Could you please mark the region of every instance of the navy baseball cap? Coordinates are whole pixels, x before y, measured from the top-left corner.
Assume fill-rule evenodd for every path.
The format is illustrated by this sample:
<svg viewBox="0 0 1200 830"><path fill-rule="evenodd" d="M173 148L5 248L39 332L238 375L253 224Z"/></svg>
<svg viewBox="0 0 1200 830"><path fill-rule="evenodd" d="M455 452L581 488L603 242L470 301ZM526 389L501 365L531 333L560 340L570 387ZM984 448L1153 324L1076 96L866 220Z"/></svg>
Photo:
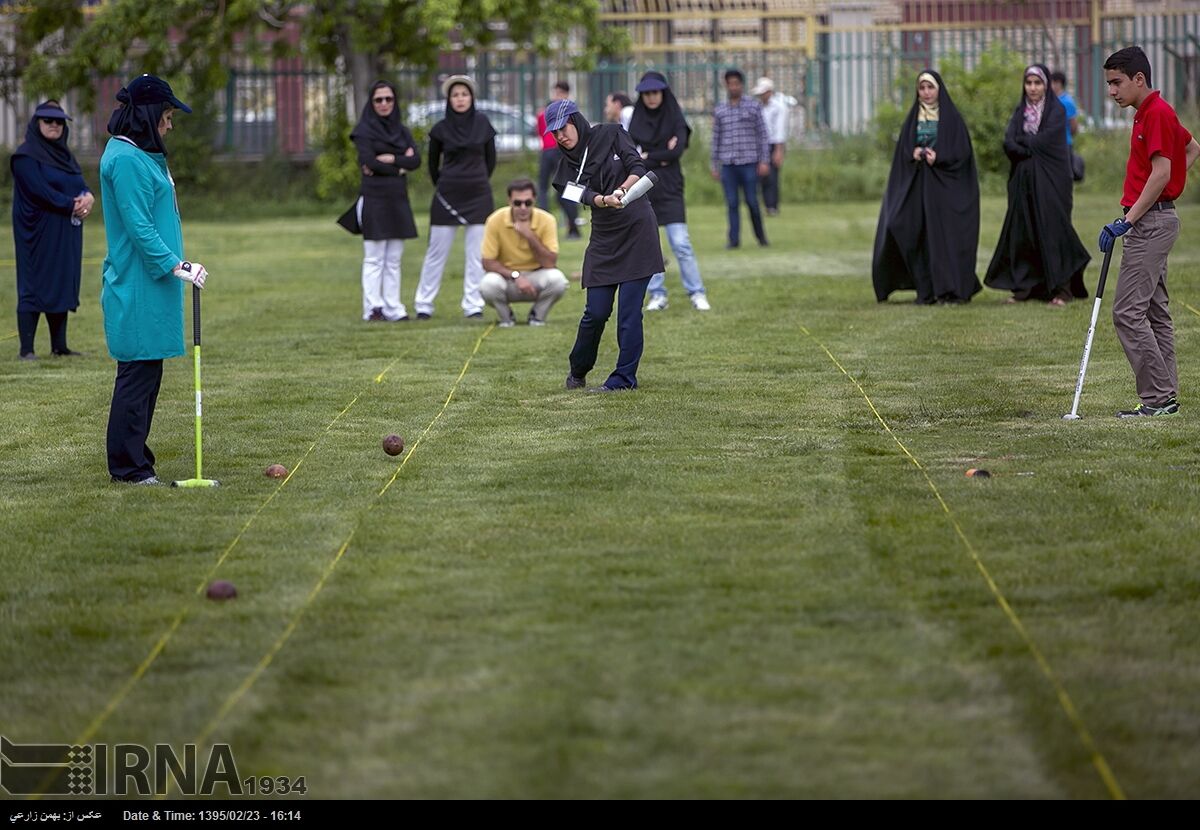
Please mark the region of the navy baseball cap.
<svg viewBox="0 0 1200 830"><path fill-rule="evenodd" d="M185 113L192 113L192 109L175 96L170 86L165 80L149 74L143 74L127 85L129 103L133 105L145 105L165 102Z"/></svg>
<svg viewBox="0 0 1200 830"><path fill-rule="evenodd" d="M562 129L571 115L579 112L579 108L574 101L567 99L551 102L545 111L546 127L543 135Z"/></svg>
<svg viewBox="0 0 1200 830"><path fill-rule="evenodd" d="M635 91L638 93L663 90L670 88L662 74L655 72L647 72L636 86Z"/></svg>
<svg viewBox="0 0 1200 830"><path fill-rule="evenodd" d="M65 121L70 121L72 120L61 107L54 103L46 102L38 106L34 113L34 117L48 119L57 119Z"/></svg>

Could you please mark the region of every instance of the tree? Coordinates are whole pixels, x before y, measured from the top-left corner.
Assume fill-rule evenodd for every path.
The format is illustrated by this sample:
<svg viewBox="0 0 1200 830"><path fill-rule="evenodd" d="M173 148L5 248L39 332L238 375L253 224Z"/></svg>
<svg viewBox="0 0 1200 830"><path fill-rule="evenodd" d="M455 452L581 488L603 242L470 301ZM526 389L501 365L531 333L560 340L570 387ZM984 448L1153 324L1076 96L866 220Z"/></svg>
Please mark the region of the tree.
<svg viewBox="0 0 1200 830"><path fill-rule="evenodd" d="M625 31L600 23L599 0L325 0L260 3L245 0L220 0L216 3L197 0L111 0L87 15L70 0L49 0L16 17L20 54L11 59L17 75L24 75L26 89L83 92L85 108L91 108L95 74L120 74L135 53L138 68L151 73L188 78L188 91L203 97L222 86L229 57L238 53L259 57L303 52L350 80L357 108L363 106L369 81L399 64L433 70L444 47L454 39L468 52L484 49L497 40L496 22L506 22L504 34L520 46L544 54L549 52L556 38L577 30L584 34L584 47L574 52L582 65L624 46ZM289 25L300 29L299 48L282 35Z"/></svg>

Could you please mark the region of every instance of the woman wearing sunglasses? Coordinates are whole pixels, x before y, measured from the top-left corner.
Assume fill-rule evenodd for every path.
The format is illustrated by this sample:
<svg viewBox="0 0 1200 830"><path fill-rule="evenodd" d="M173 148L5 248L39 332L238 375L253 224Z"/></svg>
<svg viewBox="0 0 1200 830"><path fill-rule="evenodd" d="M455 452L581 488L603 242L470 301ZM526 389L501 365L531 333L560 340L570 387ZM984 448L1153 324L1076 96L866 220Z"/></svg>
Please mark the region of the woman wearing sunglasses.
<svg viewBox="0 0 1200 830"><path fill-rule="evenodd" d="M363 299L362 316L365 321L404 321L409 318L400 298L401 259L405 240L417 237L417 232L408 196L406 174L420 166L420 156L411 132L401 122L395 88L381 79L373 85L369 99L351 136L357 150L362 176L360 197L352 210L355 214L351 225L361 232L364 242L364 256L361 274Z"/></svg>
<svg viewBox="0 0 1200 830"><path fill-rule="evenodd" d="M39 104L27 128L25 141L9 160L14 180L13 219L18 295L17 313L21 360L35 360L34 339L40 315L45 313L50 331L51 353L56 356L77 356L67 345L67 315L79 307L82 254L82 222L90 215L95 201L68 146L68 117L57 101L51 100Z"/></svg>

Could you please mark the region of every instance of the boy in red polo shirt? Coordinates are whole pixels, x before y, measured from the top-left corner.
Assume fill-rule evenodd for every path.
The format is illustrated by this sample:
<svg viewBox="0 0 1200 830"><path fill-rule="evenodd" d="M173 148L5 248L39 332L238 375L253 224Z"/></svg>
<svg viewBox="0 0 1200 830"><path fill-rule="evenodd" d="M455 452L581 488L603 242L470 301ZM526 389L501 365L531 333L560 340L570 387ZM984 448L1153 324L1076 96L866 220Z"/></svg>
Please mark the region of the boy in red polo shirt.
<svg viewBox="0 0 1200 830"><path fill-rule="evenodd" d="M1140 405L1132 410L1118 412L1116 417L1127 418L1175 414L1179 411L1176 363L1166 281L1168 255L1180 231L1173 201L1182 194L1188 169L1200 154L1200 145L1180 123L1175 111L1151 87L1151 67L1143 50L1135 45L1113 53L1104 64L1109 94L1121 107L1136 108L1122 201L1125 216L1103 227L1099 240L1101 252L1110 252L1117 236L1128 234L1124 242L1113 315L1115 329L1134 372Z"/></svg>

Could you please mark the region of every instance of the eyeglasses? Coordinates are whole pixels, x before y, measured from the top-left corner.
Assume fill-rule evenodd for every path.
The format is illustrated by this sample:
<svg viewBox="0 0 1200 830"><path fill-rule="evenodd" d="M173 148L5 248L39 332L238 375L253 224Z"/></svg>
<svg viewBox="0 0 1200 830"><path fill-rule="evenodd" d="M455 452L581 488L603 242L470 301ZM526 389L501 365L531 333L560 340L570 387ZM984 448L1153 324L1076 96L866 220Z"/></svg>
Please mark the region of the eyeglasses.
<svg viewBox="0 0 1200 830"><path fill-rule="evenodd" d="M525 200L521 200L517 199L512 201L511 204L514 207L531 207L535 204L535 200L531 199Z"/></svg>
<svg viewBox="0 0 1200 830"><path fill-rule="evenodd" d="M61 119L51 118L40 118L40 121L44 124L50 125L65 126L65 120Z"/></svg>
<svg viewBox="0 0 1200 830"><path fill-rule="evenodd" d="M374 103L389 103L394 102L395 98L392 96L385 97L377 97L373 99Z"/></svg>

